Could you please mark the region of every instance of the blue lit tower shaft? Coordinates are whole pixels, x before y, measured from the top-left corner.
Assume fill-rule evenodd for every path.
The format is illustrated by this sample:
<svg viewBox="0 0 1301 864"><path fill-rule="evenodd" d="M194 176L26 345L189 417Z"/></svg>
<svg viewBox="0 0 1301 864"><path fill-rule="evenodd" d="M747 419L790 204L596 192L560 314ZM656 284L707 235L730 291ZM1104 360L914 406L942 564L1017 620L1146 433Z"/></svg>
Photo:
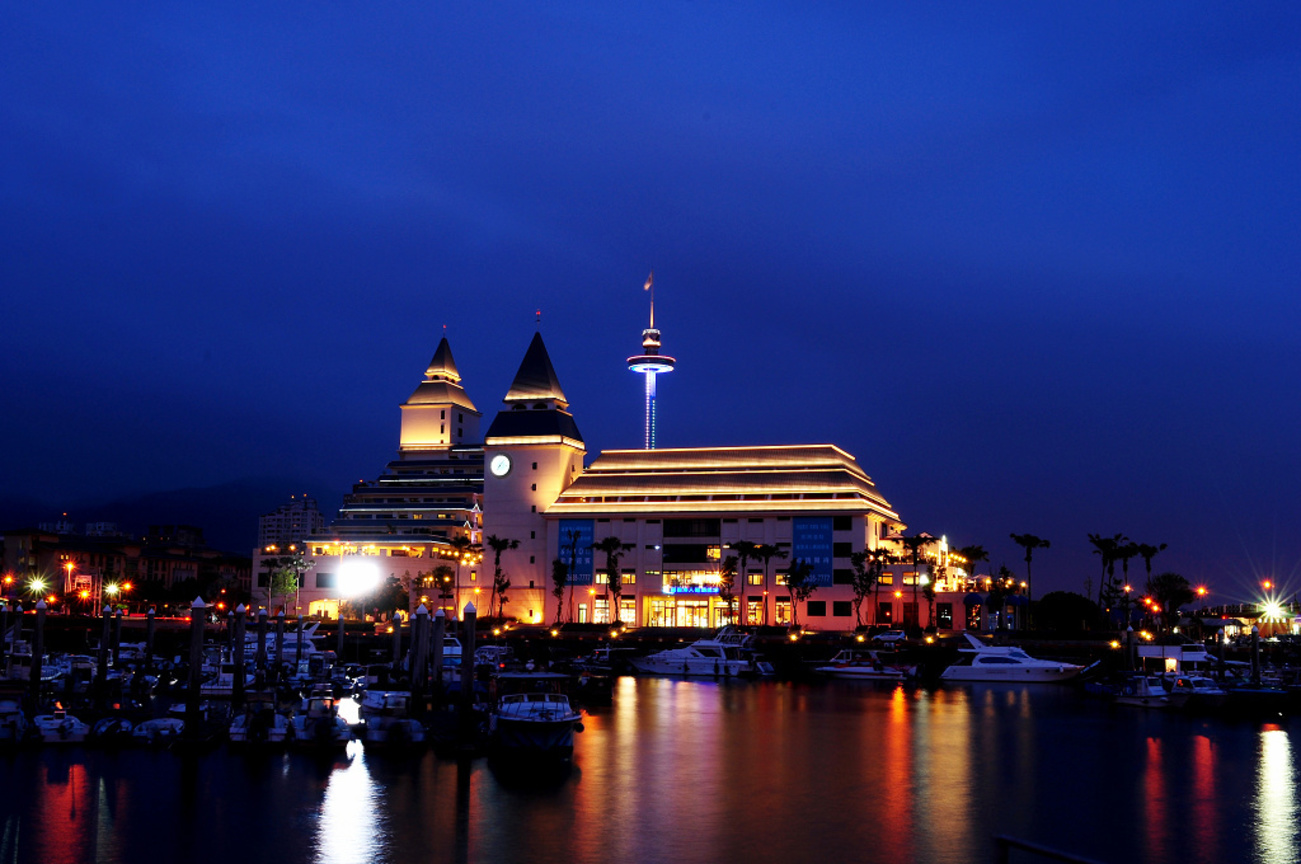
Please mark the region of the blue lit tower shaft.
<svg viewBox="0 0 1301 864"><path fill-rule="evenodd" d="M658 374L666 373L673 370L676 360L672 357L660 354L660 331L654 328L653 290L651 280L648 280L646 288L651 289L650 326L644 330L642 342L643 354L628 358L628 366L631 371L645 375L645 420L644 449L656 449L656 379Z"/></svg>

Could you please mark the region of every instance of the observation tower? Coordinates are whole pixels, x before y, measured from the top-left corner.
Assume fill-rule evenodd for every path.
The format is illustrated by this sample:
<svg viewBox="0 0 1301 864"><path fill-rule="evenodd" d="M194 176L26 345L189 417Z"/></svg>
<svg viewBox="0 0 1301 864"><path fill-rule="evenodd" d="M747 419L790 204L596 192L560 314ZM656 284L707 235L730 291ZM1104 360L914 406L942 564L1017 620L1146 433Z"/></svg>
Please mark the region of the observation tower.
<svg viewBox="0 0 1301 864"><path fill-rule="evenodd" d="M660 354L660 331L655 327L654 316L653 271L645 283L644 290L650 291L650 316L649 327L642 332L642 354L628 358L628 367L632 372L644 375L645 381L645 424L644 449L656 449L656 378L658 374L671 372L675 368L676 358Z"/></svg>

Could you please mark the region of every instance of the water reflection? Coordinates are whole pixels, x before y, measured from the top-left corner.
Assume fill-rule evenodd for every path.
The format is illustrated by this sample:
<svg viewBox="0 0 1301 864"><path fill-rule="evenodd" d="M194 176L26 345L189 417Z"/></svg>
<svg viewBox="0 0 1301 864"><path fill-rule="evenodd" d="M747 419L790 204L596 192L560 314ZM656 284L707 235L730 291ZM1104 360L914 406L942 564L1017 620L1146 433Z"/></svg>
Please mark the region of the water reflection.
<svg viewBox="0 0 1301 864"><path fill-rule="evenodd" d="M314 859L325 864L338 864L360 860L375 861L385 858L382 852L389 839L387 820L381 817L376 805L377 791L364 760L352 759L339 764L324 763L328 774L314 845ZM353 742L348 745L349 749L360 748L360 744Z"/></svg>
<svg viewBox="0 0 1301 864"><path fill-rule="evenodd" d="M1267 727L1261 731L1259 758L1257 773L1258 783L1253 807L1255 815L1254 832L1256 859L1264 864L1287 864L1298 861L1298 854L1295 846L1297 835L1296 779L1289 734L1278 727Z"/></svg>

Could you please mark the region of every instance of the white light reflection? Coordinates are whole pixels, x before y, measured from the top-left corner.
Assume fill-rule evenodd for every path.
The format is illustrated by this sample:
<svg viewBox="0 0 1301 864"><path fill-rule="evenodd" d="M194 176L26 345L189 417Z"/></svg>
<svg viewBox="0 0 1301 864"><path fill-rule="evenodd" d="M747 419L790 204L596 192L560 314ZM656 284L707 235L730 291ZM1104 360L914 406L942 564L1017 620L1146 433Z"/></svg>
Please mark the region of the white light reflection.
<svg viewBox="0 0 1301 864"><path fill-rule="evenodd" d="M1255 859L1263 864L1288 864L1299 860L1294 841L1298 816L1292 752L1287 732L1277 728L1268 728L1261 733L1260 757L1257 772L1258 782L1253 808L1255 815L1254 829L1256 852Z"/></svg>
<svg viewBox="0 0 1301 864"><path fill-rule="evenodd" d="M377 792L364 760L351 753L350 765L336 767L331 773L324 796L315 845L316 850L315 861L333 864L383 860L389 832L387 825L377 824L376 805ZM359 746L352 742L350 749Z"/></svg>

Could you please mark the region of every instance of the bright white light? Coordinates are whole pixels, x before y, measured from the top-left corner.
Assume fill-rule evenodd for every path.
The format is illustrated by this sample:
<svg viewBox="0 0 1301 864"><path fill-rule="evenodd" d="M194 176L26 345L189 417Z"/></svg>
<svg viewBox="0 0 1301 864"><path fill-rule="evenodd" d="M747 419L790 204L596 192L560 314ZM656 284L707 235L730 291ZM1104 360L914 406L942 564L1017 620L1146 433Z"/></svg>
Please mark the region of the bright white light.
<svg viewBox="0 0 1301 864"><path fill-rule="evenodd" d="M346 597L358 596L369 593L375 589L379 582L379 574L375 563L364 558L358 557L347 557L341 562L339 577L339 585L342 595Z"/></svg>

